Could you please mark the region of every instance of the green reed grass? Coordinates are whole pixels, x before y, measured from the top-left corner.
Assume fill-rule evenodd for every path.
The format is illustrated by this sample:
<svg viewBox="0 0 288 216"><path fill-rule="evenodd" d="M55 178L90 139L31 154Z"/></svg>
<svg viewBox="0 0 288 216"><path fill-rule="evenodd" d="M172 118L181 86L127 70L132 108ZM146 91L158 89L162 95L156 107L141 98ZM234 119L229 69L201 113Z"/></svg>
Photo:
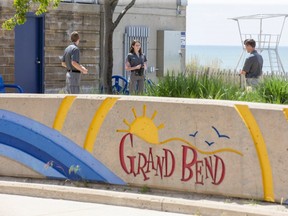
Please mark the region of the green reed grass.
<svg viewBox="0 0 288 216"><path fill-rule="evenodd" d="M233 71L229 71L221 69L221 60L216 59L205 63L205 65L200 65L200 58L197 56L193 56L186 68L185 73L167 72L167 75L160 79L157 85L146 85L146 94L152 96L173 97L192 98L213 99L232 100L254 102L258 102L282 104L288 104L288 82L287 78L273 77L265 77L257 88L252 91L246 91L240 87L240 76L230 76L238 72Z"/></svg>
<svg viewBox="0 0 288 216"><path fill-rule="evenodd" d="M157 85L153 87L149 87L147 90L147 94L150 95L166 97L173 97L196 98L219 99L228 99L233 96L237 89L238 88L234 85L224 81L220 76L209 76L204 74L196 76L195 74L191 74L187 75L182 73L178 74L171 72L161 79Z"/></svg>
<svg viewBox="0 0 288 216"><path fill-rule="evenodd" d="M288 82L279 78L265 78L256 90L250 92L240 88L240 85L229 81L229 79L223 78L223 75L212 74L208 75L204 73L196 75L192 73L186 74L181 73L177 74L171 72L161 79L157 85L151 86L147 86L147 95L153 96L170 97L195 98L208 99L235 100L239 101L260 102L283 104L288 104Z"/></svg>
<svg viewBox="0 0 288 216"><path fill-rule="evenodd" d="M265 78L263 83L259 86L258 91L261 96L265 101L267 103L284 104L288 104L288 80L282 79L277 77L273 77L271 78Z"/></svg>

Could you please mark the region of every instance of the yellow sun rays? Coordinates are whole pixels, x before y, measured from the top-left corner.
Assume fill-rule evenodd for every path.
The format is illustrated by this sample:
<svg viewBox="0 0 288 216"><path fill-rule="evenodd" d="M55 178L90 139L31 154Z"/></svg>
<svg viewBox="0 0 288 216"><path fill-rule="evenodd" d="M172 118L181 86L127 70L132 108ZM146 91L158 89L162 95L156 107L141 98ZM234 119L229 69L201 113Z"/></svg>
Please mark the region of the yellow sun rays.
<svg viewBox="0 0 288 216"><path fill-rule="evenodd" d="M146 105L143 105L143 111L142 116L137 116L137 114L135 108L131 108L134 116L134 121L130 124L125 118L123 121L128 127L127 131L126 129L117 130L117 132L127 132L135 135L147 142L151 144L160 144L159 141L158 131L163 128L164 128L164 124L160 124L159 126L156 126L153 121L158 113L156 111L154 112L151 118L147 117L146 112Z"/></svg>

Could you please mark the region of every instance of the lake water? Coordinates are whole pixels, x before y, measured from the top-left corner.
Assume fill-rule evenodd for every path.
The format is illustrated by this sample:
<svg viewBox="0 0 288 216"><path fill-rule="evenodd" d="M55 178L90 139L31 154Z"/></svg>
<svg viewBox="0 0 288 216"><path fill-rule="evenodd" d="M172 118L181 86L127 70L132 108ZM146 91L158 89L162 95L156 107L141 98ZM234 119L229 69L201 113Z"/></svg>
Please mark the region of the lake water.
<svg viewBox="0 0 288 216"><path fill-rule="evenodd" d="M196 60L199 64L208 66L213 65L219 65L223 69L235 69L243 50L241 46L206 46L186 45L186 64L191 63L192 59ZM288 71L288 47L281 47L279 46L278 50L280 58L282 62L285 71ZM269 71L270 69L269 64L269 60L267 50L262 52L264 63L263 71ZM238 70L243 66L244 60L239 64ZM245 51L245 55L247 55Z"/></svg>

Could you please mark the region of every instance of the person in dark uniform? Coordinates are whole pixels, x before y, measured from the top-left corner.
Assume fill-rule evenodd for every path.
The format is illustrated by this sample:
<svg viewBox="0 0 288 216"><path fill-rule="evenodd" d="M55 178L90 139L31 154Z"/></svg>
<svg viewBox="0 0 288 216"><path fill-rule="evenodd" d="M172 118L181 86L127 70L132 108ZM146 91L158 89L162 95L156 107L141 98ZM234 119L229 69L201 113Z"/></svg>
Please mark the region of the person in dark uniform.
<svg viewBox="0 0 288 216"><path fill-rule="evenodd" d="M255 50L256 44L255 40L251 39L246 39L244 42L245 47L248 53L250 53L250 54L246 59L243 68L240 73L240 74L244 74L246 79L246 84L254 89L259 83L259 79L262 74L263 60L262 56Z"/></svg>
<svg viewBox="0 0 288 216"><path fill-rule="evenodd" d="M139 94L143 93L144 89L144 85L145 75L144 73L147 68L147 61L146 56L142 53L140 41L136 40L135 40L131 42L130 51L126 58L125 67L126 71L131 71L129 87L129 90L130 94Z"/></svg>
<svg viewBox="0 0 288 216"><path fill-rule="evenodd" d="M71 40L72 44L67 47L64 52L64 54L62 58L62 66L66 68L67 69L66 78L66 87L65 87L68 94L79 94L80 92L80 85L81 73L86 74L88 73L88 71L85 67L80 64L80 51L78 47L80 39L78 32L75 31L71 33Z"/></svg>

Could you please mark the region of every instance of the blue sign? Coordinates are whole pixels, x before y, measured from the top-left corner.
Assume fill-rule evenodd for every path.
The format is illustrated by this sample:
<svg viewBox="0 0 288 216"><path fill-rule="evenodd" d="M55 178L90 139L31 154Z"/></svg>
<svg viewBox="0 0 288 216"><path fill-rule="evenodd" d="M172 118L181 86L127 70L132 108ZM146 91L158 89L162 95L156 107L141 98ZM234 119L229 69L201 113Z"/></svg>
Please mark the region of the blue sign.
<svg viewBox="0 0 288 216"><path fill-rule="evenodd" d="M186 47L186 32L181 32L181 49L185 49Z"/></svg>

